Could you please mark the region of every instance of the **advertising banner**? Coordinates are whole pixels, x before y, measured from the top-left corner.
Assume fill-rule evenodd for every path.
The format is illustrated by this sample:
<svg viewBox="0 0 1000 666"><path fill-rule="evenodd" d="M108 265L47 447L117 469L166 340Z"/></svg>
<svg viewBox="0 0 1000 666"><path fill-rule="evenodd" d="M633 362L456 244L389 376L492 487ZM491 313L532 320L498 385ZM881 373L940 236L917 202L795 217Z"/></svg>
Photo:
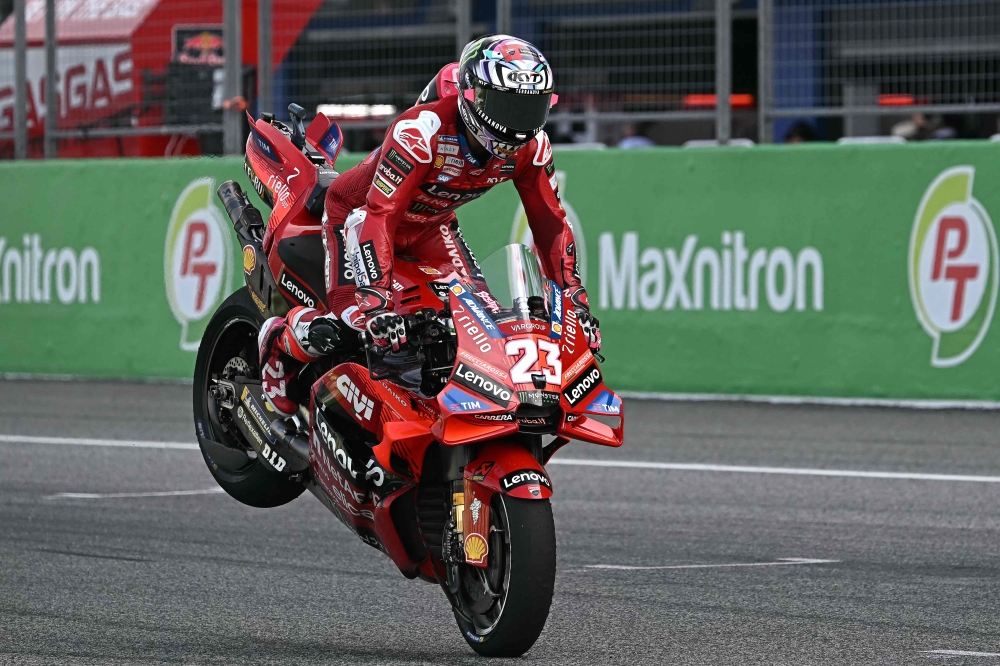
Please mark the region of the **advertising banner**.
<svg viewBox="0 0 1000 666"><path fill-rule="evenodd" d="M590 299L604 336L607 380L618 389L636 391L916 399L999 400L1000 390L986 375L1000 358L1000 340L991 328L1000 273L994 219L1000 212L998 144L957 143L895 146L813 146L713 149L557 152L556 183L576 237ZM242 283L241 260L231 227L213 192L223 180L234 179L251 192L239 158L218 159L33 162L0 165L7 196L0 217L0 372L143 378L190 378L200 335L216 306ZM465 237L480 259L511 240L531 244L530 226L509 182L458 211ZM352 155L337 164L341 171L361 156Z"/></svg>

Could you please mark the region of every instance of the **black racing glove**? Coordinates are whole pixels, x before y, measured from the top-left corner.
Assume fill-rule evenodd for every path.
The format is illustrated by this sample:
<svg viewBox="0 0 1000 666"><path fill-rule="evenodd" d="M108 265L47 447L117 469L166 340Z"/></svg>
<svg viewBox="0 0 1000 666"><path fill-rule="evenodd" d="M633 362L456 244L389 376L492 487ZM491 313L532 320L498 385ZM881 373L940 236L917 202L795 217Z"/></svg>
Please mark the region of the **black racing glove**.
<svg viewBox="0 0 1000 666"><path fill-rule="evenodd" d="M376 350L384 353L390 350L397 351L406 346L407 342L404 318L394 312L376 311L365 313L366 321L366 327L373 340Z"/></svg>
<svg viewBox="0 0 1000 666"><path fill-rule="evenodd" d="M601 347L601 334L599 328L599 320L595 317L587 309L580 307L575 308L577 317L584 335L592 352L598 352Z"/></svg>
<svg viewBox="0 0 1000 666"><path fill-rule="evenodd" d="M338 328L332 316L321 316L314 318L310 324L307 337L310 348L316 352L320 356L328 355L334 352L340 344L340 340Z"/></svg>
<svg viewBox="0 0 1000 666"><path fill-rule="evenodd" d="M585 290L582 286L576 285L566 288L566 295L573 304L582 331L587 340L589 348L595 353L601 349L601 336L599 328L599 320L589 312L589 301Z"/></svg>

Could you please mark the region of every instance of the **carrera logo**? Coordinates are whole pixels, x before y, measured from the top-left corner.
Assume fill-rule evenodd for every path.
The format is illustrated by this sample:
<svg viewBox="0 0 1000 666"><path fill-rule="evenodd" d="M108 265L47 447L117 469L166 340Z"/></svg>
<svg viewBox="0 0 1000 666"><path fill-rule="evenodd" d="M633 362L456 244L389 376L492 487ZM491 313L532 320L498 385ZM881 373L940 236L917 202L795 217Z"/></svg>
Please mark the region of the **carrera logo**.
<svg viewBox="0 0 1000 666"><path fill-rule="evenodd" d="M514 422L514 415L510 413L501 413L499 414L477 414L473 415L475 419L483 421L496 422Z"/></svg>
<svg viewBox="0 0 1000 666"><path fill-rule="evenodd" d="M290 274L283 270L279 277L279 286L294 300L301 305L309 307L315 307L316 299L307 291L306 287L293 278Z"/></svg>
<svg viewBox="0 0 1000 666"><path fill-rule="evenodd" d="M452 379L462 385L484 396L504 408L509 406L513 391L507 387L469 367L460 361L453 374Z"/></svg>
<svg viewBox="0 0 1000 666"><path fill-rule="evenodd" d="M581 375L568 386L564 392L567 401L571 406L575 406L594 390L600 383L602 379L600 372L596 365L592 365L587 369Z"/></svg>
<svg viewBox="0 0 1000 666"><path fill-rule="evenodd" d="M911 234L908 269L911 297L917 318L932 340L931 365L935 367L953 367L967 360L976 350L988 331L995 308L998 288L998 247L993 224L985 208L972 194L975 171L973 166L960 166L943 171L927 189L918 209Z"/></svg>
<svg viewBox="0 0 1000 666"><path fill-rule="evenodd" d="M501 479L501 487L505 492L521 486L530 484L541 485L551 490L551 483L545 474L536 470L528 469L523 469L511 473Z"/></svg>
<svg viewBox="0 0 1000 666"><path fill-rule="evenodd" d="M373 399L363 394L347 375L340 375L336 383L337 387L343 396L352 406L356 416L360 420L370 420L372 415L375 404Z"/></svg>

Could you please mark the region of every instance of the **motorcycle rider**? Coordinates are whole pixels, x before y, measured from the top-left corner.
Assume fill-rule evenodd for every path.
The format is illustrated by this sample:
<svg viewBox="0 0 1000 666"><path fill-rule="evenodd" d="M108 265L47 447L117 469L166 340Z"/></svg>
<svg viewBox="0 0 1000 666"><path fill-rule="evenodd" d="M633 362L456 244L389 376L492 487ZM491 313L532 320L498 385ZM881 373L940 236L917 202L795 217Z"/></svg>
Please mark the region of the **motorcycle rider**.
<svg viewBox="0 0 1000 666"><path fill-rule="evenodd" d="M384 143L359 164L340 175L328 189L323 225L326 256L327 312L296 306L285 318L273 317L260 329L259 344L264 394L275 411L287 416L297 411L297 403L288 396L288 387L303 365L335 350L338 319L354 329L369 332L376 350L394 352L407 344L404 319L394 311L392 271L395 256L415 257L429 269L448 276L452 271L481 282L478 264L461 235L454 209L510 179L519 193L545 273L559 284L571 300L590 348L596 352L601 346L598 320L591 315L586 292L581 284L573 234L560 201L550 142L543 130L553 98L552 69L536 46L506 35L492 35L468 43L459 62L445 66L422 92L415 106L401 114L386 131Z"/></svg>

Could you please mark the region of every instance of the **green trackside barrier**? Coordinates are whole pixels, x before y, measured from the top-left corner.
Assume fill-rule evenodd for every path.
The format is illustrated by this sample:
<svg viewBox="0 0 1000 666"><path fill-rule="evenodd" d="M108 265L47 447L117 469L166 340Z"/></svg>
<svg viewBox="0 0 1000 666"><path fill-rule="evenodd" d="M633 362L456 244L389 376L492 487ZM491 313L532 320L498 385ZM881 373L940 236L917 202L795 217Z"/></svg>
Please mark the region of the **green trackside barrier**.
<svg viewBox="0 0 1000 666"><path fill-rule="evenodd" d="M564 205L575 230L594 312L601 319L608 384L621 390L913 399L999 400L1000 385L991 378L1000 356L1000 339L991 326L998 290L998 251L992 216L1000 216L1000 144L957 142L902 145L620 150L556 153L556 168ZM6 198L0 212L0 372L143 378L190 378L199 337L216 306L242 282L239 247L213 190L231 177L251 192L239 158L220 159L29 162L0 164ZM465 237L480 257L511 240L531 242L513 185L505 184L459 210ZM352 154L337 164L342 170L362 156Z"/></svg>

